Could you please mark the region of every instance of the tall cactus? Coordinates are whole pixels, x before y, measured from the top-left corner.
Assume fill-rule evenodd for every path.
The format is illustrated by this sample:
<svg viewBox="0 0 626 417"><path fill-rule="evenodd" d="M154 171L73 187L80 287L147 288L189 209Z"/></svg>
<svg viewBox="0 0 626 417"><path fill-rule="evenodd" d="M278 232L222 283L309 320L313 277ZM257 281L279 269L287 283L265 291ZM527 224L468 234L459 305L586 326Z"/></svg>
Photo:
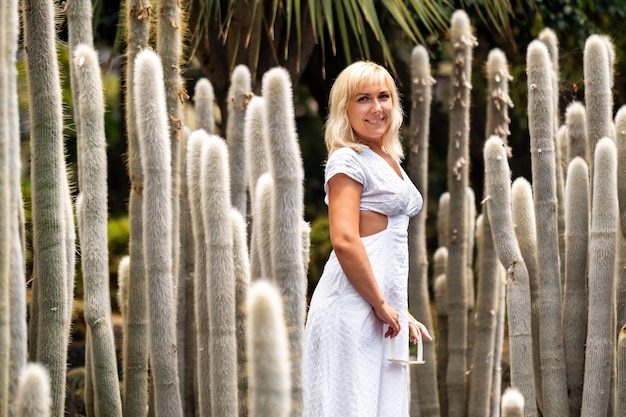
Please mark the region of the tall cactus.
<svg viewBox="0 0 626 417"><path fill-rule="evenodd" d="M441 416L447 416L448 405L446 383L445 378L447 369L448 357L448 326L447 319L448 315L447 300L447 287L445 271L447 263L447 257L448 255L446 246L441 246L435 252L433 256L433 276L434 302L438 325L438 338L437 377L438 396L440 405Z"/></svg>
<svg viewBox="0 0 626 417"><path fill-rule="evenodd" d="M531 183L523 177L518 177L513 182L511 191L512 197L512 209L513 221L516 226L515 231L521 253L528 271L531 300L531 332L533 340L533 364L540 364L540 325L539 280L537 268L537 236L535 228L536 220ZM542 404L541 381L541 370L539 366L534 366L535 388L536 400L541 410Z"/></svg>
<svg viewBox="0 0 626 417"><path fill-rule="evenodd" d="M10 285L9 270L12 243L11 239L12 235L11 196L11 182L9 168L10 161L9 150L11 140L9 127L13 124L9 121L9 86L7 70L7 48L6 31L3 27L0 31L0 124L0 176L0 284L4 290L0 295L0 340L0 362L9 363L10 353L10 322L11 310L9 292ZM9 392L10 380L9 367L5 366L0 372L0 416L8 416L9 404ZM0 23L6 24L4 17L5 7L4 2L0 8Z"/></svg>
<svg viewBox="0 0 626 417"><path fill-rule="evenodd" d="M617 309L617 326L620 327L626 324L626 177L626 106L622 106L618 111L615 118L616 132L617 161L618 179L618 198L620 218L620 231L619 248L620 250L618 264L618 280L616 289Z"/></svg>
<svg viewBox="0 0 626 417"><path fill-rule="evenodd" d="M459 417L466 415L467 381L467 327L468 323L467 312L468 304L466 286L466 269L468 253L467 246L467 193L469 170L469 136L470 122L469 117L472 61L472 50L476 42L472 32L468 15L463 10L456 10L451 19L450 37L454 50L454 65L451 96L448 153L448 171L447 186L450 193L448 231L448 257L447 276L449 331L454 337L449 338L449 359L446 379L448 387L449 413L450 417Z"/></svg>
<svg viewBox="0 0 626 417"><path fill-rule="evenodd" d="M30 305L37 311L34 315L37 319L37 340L32 342L37 346L36 359L47 367L51 378L52 414L63 415L65 399L67 349L70 325L70 303L68 287L74 278L67 275L73 270L73 250L68 250L70 236L74 229L71 211L68 183L64 157L62 100L54 34L55 33L53 4L47 1L28 1L23 6L24 38L26 49L27 75L30 100L32 202L34 267L37 272L37 305Z"/></svg>
<svg viewBox="0 0 626 417"><path fill-rule="evenodd" d="M487 60L488 102L486 117L486 138L495 135L499 136L505 143L509 143L507 139L510 134L509 126L510 122L510 118L508 115L508 109L514 106L508 92L509 81L513 79L509 72L506 56L502 50L495 48L489 52Z"/></svg>
<svg viewBox="0 0 626 417"><path fill-rule="evenodd" d="M247 355L246 336L248 324L248 318L246 314L246 306L250 281L250 265L248 252L246 223L241 213L233 207L230 212L230 219L232 224L233 242L233 257L235 286L237 353L238 379L238 417L247 417L249 413L248 408L248 396L249 388L247 364Z"/></svg>
<svg viewBox="0 0 626 417"><path fill-rule="evenodd" d="M611 76L612 70L610 66L609 53L605 40L599 35L590 35L585 42L583 61L585 93L585 100L587 120L587 131L588 143L587 154L589 155L590 171L593 180L594 176L594 154L597 142L604 137L615 138L612 113L613 99L611 88Z"/></svg>
<svg viewBox="0 0 626 417"><path fill-rule="evenodd" d="M180 170L181 158L179 145L181 132L183 125L183 110L182 103L188 99L180 74L180 62L182 58L183 42L183 34L186 26L182 11L181 1L171 0L158 0L156 4L158 11L156 22L156 50L162 61L164 87L169 130L169 140L171 152L172 210L173 215L172 226L172 269L174 277L178 277L180 245ZM176 286L173 291L178 291Z"/></svg>
<svg viewBox="0 0 626 417"><path fill-rule="evenodd" d="M29 363L23 370L19 378L18 393L16 403L17 417L47 417L51 416L51 408L52 400L50 395L51 389L51 380L47 369L36 363Z"/></svg>
<svg viewBox="0 0 626 417"><path fill-rule="evenodd" d="M217 135L209 135L202 148L201 161L201 177L202 219L204 226L207 255L207 272L209 300L209 332L210 388L212 416L236 416L238 411L236 317L236 294L233 252L233 240L232 223L230 217L231 202L227 144Z"/></svg>
<svg viewBox="0 0 626 417"><path fill-rule="evenodd" d="M430 116L430 110L432 99L432 86L435 82L431 74L428 52L424 46L419 45L413 48L411 60L411 101L410 128L411 134L409 147L410 151L408 173L423 197L423 209L409 222L409 251L412 255L409 259L409 308L413 315L425 324L427 328L432 329L432 319L429 307L428 276L428 257L426 245L426 220L428 212L428 159ZM412 415L431 416L440 416L440 407L436 391L437 383L435 352L434 344L426 344L424 351L426 366L411 368L411 404L420 404L411 408Z"/></svg>
<svg viewBox="0 0 626 417"><path fill-rule="evenodd" d="M111 319L109 284L107 225L107 179L106 142L104 124L104 102L98 57L96 52L90 45L76 45L73 59L77 104L81 115L77 127L79 146L78 164L80 181L79 187L82 198L81 210L77 212L81 245L81 255L85 303L84 312L86 322L92 334L91 338L97 391L99 416L122 416L122 410L115 353L115 344Z"/></svg>
<svg viewBox="0 0 626 417"><path fill-rule="evenodd" d="M498 137L492 136L487 141L484 148L486 194L486 200L492 228L492 233L497 255L501 263L507 270L507 303L511 366L511 385L520 390L524 397L526 405L525 410L525 416L537 416L532 351L532 337L528 331L531 327L530 285L528 279L528 272L514 232L511 209L511 183L509 166L503 142Z"/></svg>
<svg viewBox="0 0 626 417"><path fill-rule="evenodd" d="M261 249L257 238L260 232L258 227L261 221L262 217L257 216L254 212L256 208L256 190L259 177L268 171L267 164L267 158L265 152L265 145L263 121L265 102L263 98L259 96L253 96L248 104L245 117L244 134L244 140L247 172L248 176L247 185L249 191L250 201L250 206L253 212L253 225L250 240L250 273L251 279L255 279L261 276L262 270L260 253ZM268 274L265 278L269 278Z"/></svg>
<svg viewBox="0 0 626 417"><path fill-rule="evenodd" d="M567 364L567 376L570 410L570 417L579 417L582 401L585 349L585 344L587 329L587 281L589 242L589 203L590 199L589 184L589 173L587 163L580 157L576 157L570 163L567 176L566 189L565 260L565 268L566 276L562 317L563 323L565 360Z"/></svg>
<svg viewBox="0 0 626 417"><path fill-rule="evenodd" d="M247 208L247 184L246 161L244 135L246 110L251 94L251 76L250 71L246 65L238 65L233 70L231 77L231 83L228 94L228 108L226 138L228 146L229 161L231 184L231 193L232 205L237 209L245 216Z"/></svg>
<svg viewBox="0 0 626 417"><path fill-rule="evenodd" d="M133 90L137 113L138 133L141 150L141 162L145 177L145 183L143 205L143 243L146 262L146 274L148 281L149 342L152 374L155 392L155 409L157 417L173 417L182 416L182 406L179 387L176 346L176 330L172 265L172 229L171 161L162 67L160 58L152 50L144 50L136 56Z"/></svg>
<svg viewBox="0 0 626 417"><path fill-rule="evenodd" d="M202 219L201 180L201 158L203 142L208 141L208 133L203 130L196 130L190 135L186 156L187 193L190 208L194 241L194 299L194 310L196 329L197 374L198 408L197 413L199 417L211 417L210 379L206 377L210 374L210 358L209 343L210 339L209 314L209 307L208 303L209 297L204 223Z"/></svg>
<svg viewBox="0 0 626 417"><path fill-rule="evenodd" d="M271 278L273 267L271 249L271 233L270 233L272 214L272 204L274 197L274 182L271 174L268 172L259 177L255 191L255 208L254 217L256 221L253 224L253 231L252 236L258 248L259 265L256 269L259 275L252 278Z"/></svg>
<svg viewBox="0 0 626 417"><path fill-rule="evenodd" d="M589 300L585 361L584 367L585 371L584 379L581 416L585 417L606 414L609 406L609 397L614 354L614 332L613 324L615 304L614 287L617 224L618 220L616 146L611 138L602 138L597 143L594 155L594 174L592 190L592 204L589 249L589 273L588 278Z"/></svg>
<svg viewBox="0 0 626 417"><path fill-rule="evenodd" d="M247 345L248 365L250 381L250 417L285 417L289 416L291 405L290 365L289 360L288 339L283 307L283 298L276 284L260 278L252 283L250 290L247 307L249 324L246 337Z"/></svg>
<svg viewBox="0 0 626 417"><path fill-rule="evenodd" d="M272 277L278 284L287 300L285 304L292 366L292 398L293 402L292 417L301 416L303 399L302 393L303 387L302 365L306 294L306 276L304 272L302 254L302 225L304 212L303 189L304 174L295 125L291 80L288 73L284 68L276 67L265 73L262 80L262 95L266 101L265 115L266 151L268 158L268 165L274 184L271 221Z"/></svg>
<svg viewBox="0 0 626 417"><path fill-rule="evenodd" d="M1 14L1 28L4 38L4 47L0 48L6 60L2 72L5 80L0 94L3 98L2 113L6 118L3 122L6 132L3 136L8 142L8 163L7 168L9 173L7 186L10 191L10 195L7 202L10 202L10 216L11 220L9 238L11 244L8 264L10 281L9 285L10 291L9 299L11 324L10 329L9 390L9 416L15 416L15 398L17 394L17 380L20 373L26 365L27 355L27 309L25 281L24 226L23 199L21 189L21 156L17 84L18 76L16 64L19 34L19 0L7 0L0 6Z"/></svg>
<svg viewBox="0 0 626 417"><path fill-rule="evenodd" d="M137 121L137 112L132 90L134 83L134 72L135 60L137 53L148 46L150 4L146 4L141 0L127 0L123 3L124 11L127 48L126 53L125 82L126 133L128 138L128 173L130 181L129 212L129 278L127 294L127 314L124 325L127 330L124 334L122 353L123 397L123 409L124 415L143 417L147 416L148 400L148 330L147 289L144 260L142 218L144 179L141 163Z"/></svg>
<svg viewBox="0 0 626 417"><path fill-rule="evenodd" d="M536 217L538 268L540 284L540 355L542 374L542 397L544 414L556 417L565 416L569 413L561 322L561 295L559 249L557 195L555 145L554 140L553 87L550 77L546 77L552 70L546 45L536 40L530 43L527 54L528 111L529 129L531 144L531 163L533 182L533 195Z"/></svg>

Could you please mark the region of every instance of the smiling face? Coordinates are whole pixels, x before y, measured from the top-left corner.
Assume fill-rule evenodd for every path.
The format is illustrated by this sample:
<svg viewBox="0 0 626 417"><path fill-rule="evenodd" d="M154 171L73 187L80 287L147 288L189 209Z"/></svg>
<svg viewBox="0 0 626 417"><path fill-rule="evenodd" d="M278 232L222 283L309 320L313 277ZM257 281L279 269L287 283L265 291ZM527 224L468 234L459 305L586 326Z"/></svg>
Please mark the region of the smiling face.
<svg viewBox="0 0 626 417"><path fill-rule="evenodd" d="M383 135L387 132L391 123L390 117L393 107L392 97L388 87L384 82L378 81L373 83L365 84L359 88L354 96L350 98L347 109L348 118L354 132L360 142L366 145L378 147L382 146Z"/></svg>

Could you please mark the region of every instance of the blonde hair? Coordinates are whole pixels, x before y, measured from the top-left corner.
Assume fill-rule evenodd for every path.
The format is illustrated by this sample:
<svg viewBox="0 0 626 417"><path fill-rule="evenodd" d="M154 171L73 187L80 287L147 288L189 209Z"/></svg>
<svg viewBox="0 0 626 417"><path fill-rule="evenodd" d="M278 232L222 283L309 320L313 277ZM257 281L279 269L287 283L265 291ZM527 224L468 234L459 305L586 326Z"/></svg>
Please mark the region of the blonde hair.
<svg viewBox="0 0 626 417"><path fill-rule="evenodd" d="M391 121L390 127L384 135L382 145L383 149L398 162L402 160L404 154L400 139L400 131L403 121L403 112L398 91L395 81L389 72L382 66L370 61L357 61L344 69L336 79L330 91L328 107L328 115L325 126L325 141L329 157L335 149L346 146L360 152L363 145L359 143L348 119L347 108L350 101L364 85L379 82L386 84L389 90L393 105L390 117Z"/></svg>

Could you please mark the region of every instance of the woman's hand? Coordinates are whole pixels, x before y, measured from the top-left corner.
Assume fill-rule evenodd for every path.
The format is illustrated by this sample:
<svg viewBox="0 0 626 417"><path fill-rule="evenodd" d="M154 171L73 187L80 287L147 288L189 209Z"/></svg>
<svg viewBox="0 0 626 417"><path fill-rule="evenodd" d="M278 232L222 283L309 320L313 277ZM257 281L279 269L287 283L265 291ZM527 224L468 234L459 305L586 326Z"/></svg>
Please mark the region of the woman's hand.
<svg viewBox="0 0 626 417"><path fill-rule="evenodd" d="M427 341L432 341L432 337L425 326L420 322L415 319L410 313L408 313L409 323L409 333L410 343L416 344L421 336L424 336Z"/></svg>
<svg viewBox="0 0 626 417"><path fill-rule="evenodd" d="M384 302L379 308L374 308L375 316L389 326L385 333L384 337L388 337L393 338L399 334L400 330L399 315L397 311L391 306Z"/></svg>

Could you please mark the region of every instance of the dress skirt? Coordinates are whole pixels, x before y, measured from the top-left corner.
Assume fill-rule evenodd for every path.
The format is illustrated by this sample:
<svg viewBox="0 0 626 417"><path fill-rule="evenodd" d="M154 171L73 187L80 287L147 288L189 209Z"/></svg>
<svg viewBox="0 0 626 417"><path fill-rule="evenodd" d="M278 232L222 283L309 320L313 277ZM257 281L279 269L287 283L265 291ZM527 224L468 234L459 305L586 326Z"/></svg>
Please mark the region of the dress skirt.
<svg viewBox="0 0 626 417"><path fill-rule="evenodd" d="M378 319L369 303L357 293L341 269L334 252L332 252L312 297L306 323L304 365L304 417L409 417L408 368L405 364L392 363L392 339L383 337L387 326ZM398 311L401 325L401 332L395 339L393 348L396 359L408 359L408 307L407 302L408 253L407 232L409 217L405 215L388 216L387 228L379 233L361 238L386 301Z"/></svg>

